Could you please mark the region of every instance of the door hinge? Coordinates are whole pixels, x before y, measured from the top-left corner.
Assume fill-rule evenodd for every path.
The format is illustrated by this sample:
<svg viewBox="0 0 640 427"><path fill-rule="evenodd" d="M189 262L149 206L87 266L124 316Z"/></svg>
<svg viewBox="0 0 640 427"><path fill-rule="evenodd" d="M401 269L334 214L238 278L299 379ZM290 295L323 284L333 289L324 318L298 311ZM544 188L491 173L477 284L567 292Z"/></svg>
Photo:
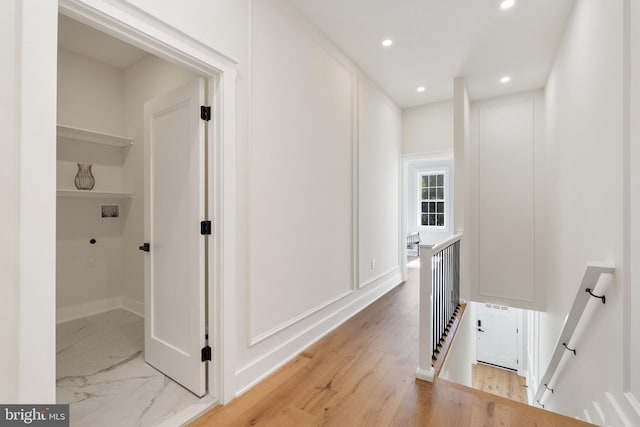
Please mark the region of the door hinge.
<svg viewBox="0 0 640 427"><path fill-rule="evenodd" d="M201 227L200 231L202 235L211 235L212 233L212 222L209 220L204 220L206 221L201 221Z"/></svg>
<svg viewBox="0 0 640 427"><path fill-rule="evenodd" d="M202 120L206 121L210 121L211 119L211 106L201 106L201 114L200 116Z"/></svg>
<svg viewBox="0 0 640 427"><path fill-rule="evenodd" d="M203 362L212 360L212 352L211 347L207 345L201 349L201 361Z"/></svg>

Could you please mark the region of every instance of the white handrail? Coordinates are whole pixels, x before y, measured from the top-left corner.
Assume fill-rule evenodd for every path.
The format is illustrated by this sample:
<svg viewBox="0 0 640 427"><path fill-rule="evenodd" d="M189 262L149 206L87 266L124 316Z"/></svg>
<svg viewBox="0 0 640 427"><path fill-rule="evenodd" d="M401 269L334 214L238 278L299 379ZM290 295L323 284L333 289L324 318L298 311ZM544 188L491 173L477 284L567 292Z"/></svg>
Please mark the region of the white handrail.
<svg viewBox="0 0 640 427"><path fill-rule="evenodd" d="M419 245L421 249L430 249L432 253L436 253L449 246L457 241L462 239L463 233L458 233L453 235L445 240L436 244L421 244Z"/></svg>
<svg viewBox="0 0 640 427"><path fill-rule="evenodd" d="M573 305L565 322L551 359L534 397L533 401L544 408L545 397L555 389L559 375L570 358L576 355L576 343L581 335L575 331L579 328L583 329L590 320L599 304L605 302L605 294L608 282L599 284L600 276L604 274L614 274L615 266L593 263L588 263L582 281L576 295Z"/></svg>
<svg viewBox="0 0 640 427"><path fill-rule="evenodd" d="M458 233L437 244L420 244L420 281L419 304L419 331L418 354L418 367L416 371L416 378L428 381L433 381L435 370L432 365L433 345L432 337L433 329L433 263L432 261L433 255L452 245L463 238L463 233Z"/></svg>

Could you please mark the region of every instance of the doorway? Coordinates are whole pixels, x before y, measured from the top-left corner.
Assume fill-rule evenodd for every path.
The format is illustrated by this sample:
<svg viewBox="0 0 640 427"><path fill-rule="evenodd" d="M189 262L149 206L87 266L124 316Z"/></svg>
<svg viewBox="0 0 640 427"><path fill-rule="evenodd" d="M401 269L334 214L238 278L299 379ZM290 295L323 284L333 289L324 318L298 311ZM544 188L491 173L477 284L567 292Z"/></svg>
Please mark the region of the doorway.
<svg viewBox="0 0 640 427"><path fill-rule="evenodd" d="M524 365L523 310L498 304L474 302L473 307L476 342L475 358L477 362L472 365L472 387L493 394L524 403L528 403L528 392L525 368Z"/></svg>
<svg viewBox="0 0 640 427"><path fill-rule="evenodd" d="M492 304L488 303L476 303L477 323L477 358L478 362L484 363L515 371L518 370L519 361L518 348L518 336L519 332L518 323L518 315L517 310L503 305Z"/></svg>
<svg viewBox="0 0 640 427"><path fill-rule="evenodd" d="M149 235L148 183L144 163L149 143L144 143L154 125L145 121L144 106L195 82L200 90L195 101L200 123L200 105L212 95L205 91L204 79L193 72L123 43L61 14L59 19L58 94L57 218L58 298L57 369L58 403L71 403L71 422L91 426L97 418L102 422L155 424L168 420L177 412L194 405L206 409L216 401L209 395L203 402L197 396L205 395L207 387L206 364L201 352L207 345L205 306L208 302L204 280L208 261L205 257L204 244L196 243L196 254L198 271L195 275L197 290L190 301L182 301L192 309L178 311L197 314L197 331L192 331L197 347L186 349L169 336L165 324L178 325L183 336L190 337L182 315L149 301L171 300L172 304L184 293L174 285L185 283L184 278L173 280L173 286L156 286L145 292L145 259L150 255L138 250ZM184 366L157 357L151 362L160 372L144 362L160 352L142 344L151 336L197 360L197 382L185 380L180 371ZM163 171L156 187L166 187L181 182L193 165L186 164L187 172L181 167L174 151L171 166L159 165ZM195 168L199 182L195 225L199 241L207 239L200 234L200 220L205 220L207 176L203 168ZM165 206L153 210L152 221L160 222L159 217L172 215L172 207L185 205L175 194L164 199ZM196 146L181 144L189 158L204 166L207 160L204 144ZM180 129L181 122L174 117L168 125L165 114L159 121L169 130ZM180 224L165 224L168 233L181 231ZM203 138L206 124L196 124L200 130L191 133ZM159 238L148 246L162 254ZM192 180L183 183L192 188ZM190 389L197 397L177 383Z"/></svg>
<svg viewBox="0 0 640 427"><path fill-rule="evenodd" d="M403 241L405 278L412 270L420 268L419 244L436 244L450 237L453 233L453 155L439 153L431 156L425 155L405 157L403 163L403 222L404 226Z"/></svg>

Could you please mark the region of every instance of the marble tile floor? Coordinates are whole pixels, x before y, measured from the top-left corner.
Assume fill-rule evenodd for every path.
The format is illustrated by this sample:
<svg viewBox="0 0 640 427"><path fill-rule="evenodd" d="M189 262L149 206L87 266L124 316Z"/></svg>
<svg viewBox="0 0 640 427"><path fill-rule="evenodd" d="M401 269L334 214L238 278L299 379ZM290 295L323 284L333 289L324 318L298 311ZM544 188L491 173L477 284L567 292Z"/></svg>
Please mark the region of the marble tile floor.
<svg viewBox="0 0 640 427"><path fill-rule="evenodd" d="M155 369L144 361L144 323L141 317L122 309L111 311L71 321L57 325L57 403L69 403L71 426L156 426L176 419L176 414L189 408L213 402L211 397L199 398Z"/></svg>

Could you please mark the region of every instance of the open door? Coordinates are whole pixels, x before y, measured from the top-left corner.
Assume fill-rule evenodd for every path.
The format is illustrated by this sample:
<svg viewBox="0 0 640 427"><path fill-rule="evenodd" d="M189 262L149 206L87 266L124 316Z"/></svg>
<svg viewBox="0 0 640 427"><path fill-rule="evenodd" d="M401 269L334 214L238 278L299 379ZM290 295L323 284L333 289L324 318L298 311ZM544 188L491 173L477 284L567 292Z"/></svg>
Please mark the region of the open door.
<svg viewBox="0 0 640 427"><path fill-rule="evenodd" d="M517 309L499 305L480 303L476 305L477 309L477 358L478 362L483 362L514 370L518 370L518 330Z"/></svg>
<svg viewBox="0 0 640 427"><path fill-rule="evenodd" d="M200 106L204 105L205 91L204 80L200 78L145 103L145 243L140 249L149 252L145 257L145 360L150 364L197 395L202 397L206 392L206 357L205 302L205 237L201 233L201 221L205 219L205 122L201 118Z"/></svg>

